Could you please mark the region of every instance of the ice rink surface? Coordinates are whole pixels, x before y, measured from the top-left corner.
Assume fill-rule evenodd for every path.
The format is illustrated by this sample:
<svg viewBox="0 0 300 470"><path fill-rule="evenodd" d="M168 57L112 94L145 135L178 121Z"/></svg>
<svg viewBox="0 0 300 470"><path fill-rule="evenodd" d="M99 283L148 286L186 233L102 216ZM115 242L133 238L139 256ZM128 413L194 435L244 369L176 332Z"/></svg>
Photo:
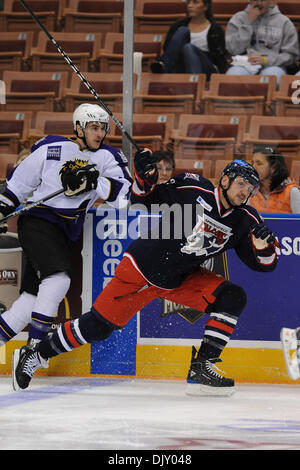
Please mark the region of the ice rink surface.
<svg viewBox="0 0 300 470"><path fill-rule="evenodd" d="M300 385L237 384L235 394L230 397L192 397L185 394L186 385L184 381L128 379L52 377L34 377L29 390L17 392L12 391L10 376L0 376L0 450L111 450L114 456L119 449L134 452L146 450L168 451L207 450L300 450Z"/></svg>

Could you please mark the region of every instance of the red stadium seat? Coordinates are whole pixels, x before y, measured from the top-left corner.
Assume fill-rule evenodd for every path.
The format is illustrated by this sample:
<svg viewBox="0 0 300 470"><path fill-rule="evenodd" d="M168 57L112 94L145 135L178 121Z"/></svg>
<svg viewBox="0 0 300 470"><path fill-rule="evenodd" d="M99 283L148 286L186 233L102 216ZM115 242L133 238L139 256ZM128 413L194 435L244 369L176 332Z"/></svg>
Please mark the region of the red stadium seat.
<svg viewBox="0 0 300 470"><path fill-rule="evenodd" d="M96 54L101 46L102 37L102 33L75 33L55 32L51 34L55 39L61 48L63 49L80 71L86 72L90 70L96 57ZM70 72L70 66L42 30L38 35L38 39L36 47L32 48L30 52L31 70L34 71L51 71L55 72L62 71Z"/></svg>
<svg viewBox="0 0 300 470"><path fill-rule="evenodd" d="M123 86L122 73L100 73L86 73L85 78L95 90L112 112L122 112L123 90ZM86 102L96 102L95 100L83 82L73 73L70 86L64 90L64 95L63 99L64 105L64 110L67 112L71 112L80 104ZM136 74L133 75L133 87L135 90L137 78Z"/></svg>
<svg viewBox="0 0 300 470"><path fill-rule="evenodd" d="M205 85L206 77L204 74L162 74L142 73L140 79L140 86L135 94L134 107L136 113L176 113L175 125L177 125L180 113L191 114L199 111L199 107Z"/></svg>
<svg viewBox="0 0 300 470"><path fill-rule="evenodd" d="M180 0L136 0L134 17L135 23L135 33L166 33L173 22L174 23L176 20L185 18L187 16L186 3Z"/></svg>
<svg viewBox="0 0 300 470"><path fill-rule="evenodd" d="M105 38L104 47L98 51L98 57L94 67L101 72L123 72L123 41L124 37L123 33L106 33ZM142 63L143 71L150 71L150 65L155 58L160 54L163 40L163 36L160 34L134 34L134 52L142 52Z"/></svg>
<svg viewBox="0 0 300 470"><path fill-rule="evenodd" d="M33 42L33 32L29 31L24 32L0 32L0 70L13 70L17 71L26 70L27 62Z"/></svg>
<svg viewBox="0 0 300 470"><path fill-rule="evenodd" d="M12 111L26 110L31 111L46 110L53 111L59 107L59 103L63 94L63 90L67 87L68 72L59 72L55 73L51 72L25 72L3 71L3 80L6 86L6 104L1 105L3 110Z"/></svg>
<svg viewBox="0 0 300 470"><path fill-rule="evenodd" d="M106 1L98 0L69 0L68 7L63 10L63 15L65 26L64 28L65 32L121 32L122 21L124 4L123 1L115 0Z"/></svg>

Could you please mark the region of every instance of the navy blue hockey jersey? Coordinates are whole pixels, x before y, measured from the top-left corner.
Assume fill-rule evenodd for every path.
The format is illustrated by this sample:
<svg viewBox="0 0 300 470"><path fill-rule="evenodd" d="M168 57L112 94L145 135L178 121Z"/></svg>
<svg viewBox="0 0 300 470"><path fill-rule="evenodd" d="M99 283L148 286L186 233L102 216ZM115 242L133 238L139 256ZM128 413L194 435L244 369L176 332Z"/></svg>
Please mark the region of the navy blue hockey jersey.
<svg viewBox="0 0 300 470"><path fill-rule="evenodd" d="M155 186L153 190L147 194L140 192L134 183L131 196L131 204L142 204L149 211L156 212L160 208L162 212L159 228L150 234L148 238L140 238L134 241L126 251L149 283L163 288L170 289L179 286L189 274L208 259L229 249L234 249L239 257L249 268L259 271L271 271L275 268L277 261L275 247L271 244L266 249L258 251L254 247L250 233L251 229L262 221L259 215L253 207L245 205L241 207L227 210L221 205L219 188L215 188L210 181L198 175L186 173L172 178L168 183Z"/></svg>

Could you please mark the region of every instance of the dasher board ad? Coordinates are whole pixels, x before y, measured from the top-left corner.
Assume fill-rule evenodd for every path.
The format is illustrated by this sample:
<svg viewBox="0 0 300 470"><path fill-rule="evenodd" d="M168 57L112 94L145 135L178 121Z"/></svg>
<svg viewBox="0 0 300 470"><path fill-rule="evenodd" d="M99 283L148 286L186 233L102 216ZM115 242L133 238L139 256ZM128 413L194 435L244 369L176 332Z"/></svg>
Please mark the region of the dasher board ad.
<svg viewBox="0 0 300 470"><path fill-rule="evenodd" d="M230 342L238 341L253 342L270 342L279 341L280 329L284 326L292 328L299 326L299 297L298 299L300 256L300 216L292 215L263 214L266 223L275 233L281 246L278 265L273 273L261 273L251 270L240 261L234 250L227 251L226 255L218 255L207 267L223 275L232 282L242 286L247 294L247 303ZM116 331L104 342L93 345L94 359L91 372L98 373L114 373L129 374L134 373L136 344L152 344L189 345L194 340L201 341L208 316L197 312L188 311L186 316L184 306L169 303L161 299L156 299L141 310L121 331ZM92 295L94 299L114 275L114 270L122 258L124 252L132 240L139 236L141 219L149 217L143 213L102 208L91 211L93 215L92 233ZM116 360L121 358L122 365L117 367L118 372L105 369L103 353L105 356L116 355ZM96 358L101 349L101 366Z"/></svg>

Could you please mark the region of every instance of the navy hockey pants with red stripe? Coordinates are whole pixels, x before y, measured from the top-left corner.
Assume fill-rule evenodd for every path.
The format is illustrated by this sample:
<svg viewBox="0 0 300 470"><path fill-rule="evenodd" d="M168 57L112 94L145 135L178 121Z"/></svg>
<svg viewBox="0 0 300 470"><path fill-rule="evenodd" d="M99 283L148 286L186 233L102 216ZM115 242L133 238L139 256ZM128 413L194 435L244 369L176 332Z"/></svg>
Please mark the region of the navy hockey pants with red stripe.
<svg viewBox="0 0 300 470"><path fill-rule="evenodd" d="M134 265L134 261L130 256L125 254L115 271L115 276L98 296L93 305L94 309L103 317L111 323L119 327L126 325L133 316L142 308L156 298L163 298L176 303L193 308L200 311L205 312L207 307L214 302L216 298L214 294L216 290L225 280L222 276L203 268L189 275L179 287L172 289L165 289L148 284L147 281Z"/></svg>

